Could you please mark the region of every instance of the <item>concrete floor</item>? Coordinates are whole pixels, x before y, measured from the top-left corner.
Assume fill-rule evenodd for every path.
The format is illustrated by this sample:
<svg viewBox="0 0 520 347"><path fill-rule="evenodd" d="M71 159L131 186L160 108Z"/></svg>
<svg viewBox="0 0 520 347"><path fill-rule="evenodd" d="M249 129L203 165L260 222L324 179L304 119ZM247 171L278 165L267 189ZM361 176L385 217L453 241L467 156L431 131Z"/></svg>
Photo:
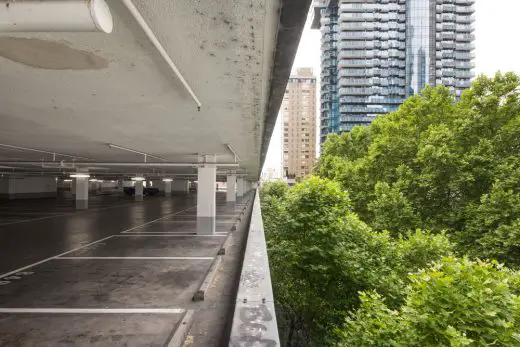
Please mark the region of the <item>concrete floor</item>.
<svg viewBox="0 0 520 347"><path fill-rule="evenodd" d="M233 207L225 203L225 193L218 192L217 197L217 232L213 235L196 235L196 195L181 197L148 197L144 202L138 203L129 198L113 196L96 196L89 201L89 210L76 212L72 200L54 199L0 202L0 346L167 346L187 310L194 310L196 318L192 327L187 346L212 346L225 345L229 314L233 311L234 293L243 245L246 221L233 234L234 242L217 272L215 283L205 301L194 304L192 299L245 205L245 200Z"/></svg>

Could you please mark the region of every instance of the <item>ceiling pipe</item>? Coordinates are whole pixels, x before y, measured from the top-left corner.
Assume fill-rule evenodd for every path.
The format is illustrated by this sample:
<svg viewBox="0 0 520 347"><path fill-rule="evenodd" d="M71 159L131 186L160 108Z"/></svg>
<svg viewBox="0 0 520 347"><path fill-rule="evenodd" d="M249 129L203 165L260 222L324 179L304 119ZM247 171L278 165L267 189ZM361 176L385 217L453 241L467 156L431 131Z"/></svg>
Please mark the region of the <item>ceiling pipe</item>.
<svg viewBox="0 0 520 347"><path fill-rule="evenodd" d="M0 32L83 32L100 31L106 33L111 33L113 29L113 21L109 7L104 0L87 0L49 1L34 0L16 1L8 0L0 5Z"/></svg>
<svg viewBox="0 0 520 347"><path fill-rule="evenodd" d="M0 147L17 150L21 151L34 152L48 154L53 156L53 160L55 160L57 156L76 159L90 160L94 160L93 159L85 157L71 155L55 152L46 151L42 150L24 147L6 144L0 144Z"/></svg>
<svg viewBox="0 0 520 347"><path fill-rule="evenodd" d="M188 92L196 104L199 111L202 105L198 98L192 89L182 75L164 48L155 35L131 0L122 0L123 3L137 22L155 47Z"/></svg>
<svg viewBox="0 0 520 347"><path fill-rule="evenodd" d="M239 162L240 160L240 158L234 149L231 145L230 143L226 143L226 145L230 152L234 155L235 159L235 162Z"/></svg>
<svg viewBox="0 0 520 347"><path fill-rule="evenodd" d="M142 155L144 156L144 162L147 162L147 159L148 157L157 159L161 160L166 161L166 159L143 152L135 150L121 146L109 143L107 144L109 148L114 148Z"/></svg>
<svg viewBox="0 0 520 347"><path fill-rule="evenodd" d="M155 163L145 162L147 163L129 162L77 162L73 162L75 167L83 166L86 167L93 166L116 167L152 167L156 168L171 167L191 167L195 168L204 166L206 163L175 163L169 162ZM0 161L0 165L32 165L41 166L44 162L47 168L52 168L52 162L30 161ZM237 167L240 165L237 163L213 163L218 167ZM69 164L62 162L55 162L55 168L63 167L64 168L72 168L69 166L63 166Z"/></svg>

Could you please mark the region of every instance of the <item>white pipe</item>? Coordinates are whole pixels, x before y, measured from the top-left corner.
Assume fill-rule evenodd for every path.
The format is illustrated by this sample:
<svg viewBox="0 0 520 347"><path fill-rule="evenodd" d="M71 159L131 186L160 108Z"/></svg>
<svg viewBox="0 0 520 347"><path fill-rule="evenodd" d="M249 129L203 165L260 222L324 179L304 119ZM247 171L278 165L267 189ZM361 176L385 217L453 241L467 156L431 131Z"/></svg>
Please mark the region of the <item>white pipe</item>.
<svg viewBox="0 0 520 347"><path fill-rule="evenodd" d="M161 160L166 161L166 159L143 152L135 150L121 146L108 143L110 144L106 144L111 148L114 148L130 152L142 155L144 156L144 161L146 162L147 157L149 157Z"/></svg>
<svg viewBox="0 0 520 347"><path fill-rule="evenodd" d="M164 48L155 35L131 0L122 0L124 4L138 23L163 58L170 67L177 77L181 82L189 93L197 105L199 110L202 105L197 97L178 69Z"/></svg>
<svg viewBox="0 0 520 347"><path fill-rule="evenodd" d="M84 167L96 166L115 167L155 167L159 168L164 167L194 167L192 168L202 167L208 163L178 163L168 162L154 163L146 162L148 163L130 162L74 162L74 166L77 167L81 166ZM72 168L67 164L69 163L59 162L25 161L0 161L0 165L33 165L40 166L45 165L45 168ZM218 167L238 167L239 163L211 163Z"/></svg>
<svg viewBox="0 0 520 347"><path fill-rule="evenodd" d="M232 144L227 143L226 145L227 147L231 152L234 156L235 158L235 162L240 161L240 159L238 155L234 149L231 145Z"/></svg>
<svg viewBox="0 0 520 347"><path fill-rule="evenodd" d="M0 147L23 151L34 152L42 153L52 155L54 160L56 155L58 156L71 158L75 159L76 158L86 160L93 160L90 158L84 157L65 154L54 152L47 151L36 149L18 146L6 144L0 144Z"/></svg>
<svg viewBox="0 0 520 347"><path fill-rule="evenodd" d="M0 3L0 32L4 31L11 32L79 32L100 31L106 33L111 33L113 29L113 22L109 7L104 0L90 0L46 1L37 0L15 1L8 0L7 3Z"/></svg>

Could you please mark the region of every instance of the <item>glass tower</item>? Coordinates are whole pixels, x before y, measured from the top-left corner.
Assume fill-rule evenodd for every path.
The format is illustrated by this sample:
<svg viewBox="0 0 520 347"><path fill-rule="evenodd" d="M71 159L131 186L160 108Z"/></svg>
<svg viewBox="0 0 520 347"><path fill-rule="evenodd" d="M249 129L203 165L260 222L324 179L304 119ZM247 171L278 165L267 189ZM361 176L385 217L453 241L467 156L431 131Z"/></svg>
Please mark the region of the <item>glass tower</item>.
<svg viewBox="0 0 520 347"><path fill-rule="evenodd" d="M396 110L405 98L419 92L428 84L433 86L441 84L449 87L456 96L460 96L463 90L468 87L473 76L474 0L316 0L314 6L314 19L311 27L321 31L322 72L321 77L321 120L320 143L324 142L328 134L348 131L358 125L368 125L376 116Z"/></svg>

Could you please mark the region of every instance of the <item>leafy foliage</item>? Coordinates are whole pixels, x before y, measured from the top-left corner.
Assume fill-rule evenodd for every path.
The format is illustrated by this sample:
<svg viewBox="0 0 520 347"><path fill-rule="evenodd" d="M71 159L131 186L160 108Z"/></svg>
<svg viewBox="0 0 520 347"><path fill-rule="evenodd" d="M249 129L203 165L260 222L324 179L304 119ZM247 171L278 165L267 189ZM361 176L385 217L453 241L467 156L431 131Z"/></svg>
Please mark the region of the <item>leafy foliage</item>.
<svg viewBox="0 0 520 347"><path fill-rule="evenodd" d="M411 283L405 290L406 300L404 305L396 310L389 308L382 297L375 292L361 293L361 306L347 321L345 329L341 331L343 341L339 346L485 346L493 345L504 346L518 346L520 342L520 300L518 296L518 274L491 263L479 261L475 262L465 259L446 258L431 267L410 276Z"/></svg>
<svg viewBox="0 0 520 347"><path fill-rule="evenodd" d="M396 112L377 118L369 127L358 127L347 133L329 136L316 171L317 175L337 181L349 194L354 211L375 230L388 230L394 235L419 228L440 232L445 231L457 242L460 253L467 252L472 255L498 259L512 266L520 266L520 155L520 78L512 73L498 74L493 78L478 77L457 103L445 87L425 88L421 95L411 96Z"/></svg>
<svg viewBox="0 0 520 347"><path fill-rule="evenodd" d="M349 311L359 306L358 292L364 290L376 290L384 295L390 304L397 307L404 300L403 289L407 282L407 274L449 254L452 247L444 236L430 234L419 230L397 239L392 238L388 232L375 232L351 212L351 203L347 193L335 181L313 177L291 188L278 201L277 214L264 214L271 269L283 344L287 346L324 346L332 344L337 338L335 330L342 325ZM275 190L264 189L261 195L263 201L274 202L268 193Z"/></svg>
<svg viewBox="0 0 520 347"><path fill-rule="evenodd" d="M357 127L347 134L329 135L313 177L290 188L282 182L268 183L261 191L262 208L267 238L282 346L520 346L520 275L492 261L469 260L481 258L496 259L513 267L520 266L520 80L514 73L499 74L493 78L479 77L457 102L444 87L427 88L419 95L411 97L395 112L377 119L369 127ZM456 258L453 254L466 254L470 257Z"/></svg>

